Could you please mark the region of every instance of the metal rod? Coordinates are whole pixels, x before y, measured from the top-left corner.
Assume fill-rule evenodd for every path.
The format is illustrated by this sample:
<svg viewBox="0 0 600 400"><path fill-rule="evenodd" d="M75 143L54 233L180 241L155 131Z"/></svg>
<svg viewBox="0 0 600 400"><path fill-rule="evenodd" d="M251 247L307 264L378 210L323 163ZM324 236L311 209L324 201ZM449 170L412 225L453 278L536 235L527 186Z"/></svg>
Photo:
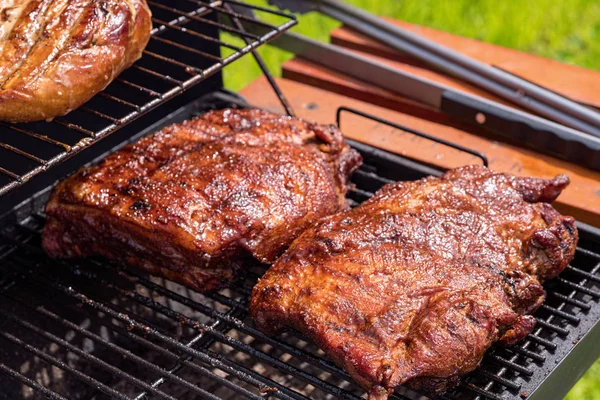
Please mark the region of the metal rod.
<svg viewBox="0 0 600 400"><path fill-rule="evenodd" d="M136 65L132 66L138 70L150 75L154 76L166 81L174 84L178 86L182 87L183 83L182 81L176 79L147 68Z"/></svg>
<svg viewBox="0 0 600 400"><path fill-rule="evenodd" d="M292 14L287 13L271 8L260 6L253 4L249 4L238 1L232 0L224 0L223 3L233 4L238 6L247 8L252 10L256 10L263 11L270 14L274 14L280 16L288 18L292 18L296 21L296 17Z"/></svg>
<svg viewBox="0 0 600 400"><path fill-rule="evenodd" d="M214 21L203 18L196 15L192 15L183 11L157 3L153 3L157 8L161 8L190 19L199 22L203 24L215 26L222 30L255 40L260 38L256 35L227 26Z"/></svg>
<svg viewBox="0 0 600 400"><path fill-rule="evenodd" d="M541 309L543 309L549 312L550 313L567 320L572 323L576 325L580 322L580 318L577 317L571 314L558 309L556 309L546 304L542 304Z"/></svg>
<svg viewBox="0 0 600 400"><path fill-rule="evenodd" d="M117 78L116 81L123 84L145 92L150 95L150 96L159 98L163 96L160 93L137 84L129 81L122 78Z"/></svg>
<svg viewBox="0 0 600 400"><path fill-rule="evenodd" d="M366 118L370 119L382 124L395 128L399 130L408 132L420 137L436 142L455 149L472 155L481 159L484 166L488 167L489 163L486 155L478 151L470 149L446 140L432 136L428 134L418 131L412 129L392 122L349 107L341 107L337 109L336 117L337 125L341 130L341 116L343 112L347 112Z"/></svg>
<svg viewBox="0 0 600 400"><path fill-rule="evenodd" d="M21 176L5 168L1 167L0 168L0 173L2 173L12 178L13 179L20 181L22 178Z"/></svg>
<svg viewBox="0 0 600 400"><path fill-rule="evenodd" d="M66 398L52 391L12 369L0 362L0 371L4 372L13 378L20 381L24 384L45 395L48 399L55 400L67 400Z"/></svg>
<svg viewBox="0 0 600 400"><path fill-rule="evenodd" d="M212 42L231 49L231 50L238 51L242 50L239 47L229 44L217 39L210 36L199 33L198 32L175 25L171 25L166 22L159 19L153 17L153 22L163 24L166 28L178 31L187 34Z"/></svg>
<svg viewBox="0 0 600 400"><path fill-rule="evenodd" d="M0 141L0 147L24 157L34 161L39 164L45 165L46 161L34 155L17 148L9 144L4 143Z"/></svg>
<svg viewBox="0 0 600 400"><path fill-rule="evenodd" d="M560 293L552 291L548 294L556 297L565 302L573 305L586 311L590 310L591 306L588 304Z"/></svg>
<svg viewBox="0 0 600 400"><path fill-rule="evenodd" d="M279 86L257 50L253 49L251 52L253 56L278 98L288 116L295 117L295 113L291 105ZM229 17L231 21L239 31L245 31L244 27L237 17L240 15L234 12L229 4L225 4L225 8L231 13ZM243 39L248 45L251 42L245 37Z"/></svg>
<svg viewBox="0 0 600 400"><path fill-rule="evenodd" d="M75 124L61 120L63 119L56 118L52 120L52 123L56 123L65 127L71 130L73 130L81 133L91 138L95 138L96 137L96 133L88 129L86 129L76 124Z"/></svg>
<svg viewBox="0 0 600 400"><path fill-rule="evenodd" d="M151 31L151 35L157 35L163 32L168 26L181 25L189 22L189 16L196 15L205 15L211 12L211 9L207 7L208 4L201 3L201 7L191 12L190 12L184 16L180 16L171 21L163 23L162 25L154 27ZM222 0L212 1L211 5L217 6L222 4ZM148 4L152 6L156 3L154 1L148 0Z"/></svg>
<svg viewBox="0 0 600 400"><path fill-rule="evenodd" d="M164 56L148 50L143 50L143 54L149 55L154 58L164 61L168 63L173 64L185 69L186 72L191 73L201 73L202 71L198 68L185 63L166 56Z"/></svg>
<svg viewBox="0 0 600 400"><path fill-rule="evenodd" d="M127 106L131 108L135 108L138 112L140 108L141 107L137 105L125 100L119 98L108 93L103 91L99 93L100 96L106 98L110 100Z"/></svg>
<svg viewBox="0 0 600 400"><path fill-rule="evenodd" d="M113 117L96 110L88 108L87 106L82 106L78 109L86 113L97 116L97 117L108 120L114 123L119 123L119 119Z"/></svg>
<svg viewBox="0 0 600 400"><path fill-rule="evenodd" d="M152 36L151 39L154 40L159 41L168 45L179 48L184 50L213 60L219 62L222 60L221 57L216 56L212 54L187 46L170 40L164 38L160 36Z"/></svg>
<svg viewBox="0 0 600 400"><path fill-rule="evenodd" d="M67 144L48 137L49 136L39 134L26 129L21 128L11 124L1 123L4 126L19 133L23 134L56 146L65 149L63 150L69 151L71 146Z"/></svg>
<svg viewBox="0 0 600 400"><path fill-rule="evenodd" d="M73 375L90 386L95 388L108 395L123 400L130 400L128 397L93 378L83 373L61 361L49 355L45 352L34 346L30 345L19 338L7 332L0 330L0 335L9 341L23 348L41 359L58 368Z"/></svg>

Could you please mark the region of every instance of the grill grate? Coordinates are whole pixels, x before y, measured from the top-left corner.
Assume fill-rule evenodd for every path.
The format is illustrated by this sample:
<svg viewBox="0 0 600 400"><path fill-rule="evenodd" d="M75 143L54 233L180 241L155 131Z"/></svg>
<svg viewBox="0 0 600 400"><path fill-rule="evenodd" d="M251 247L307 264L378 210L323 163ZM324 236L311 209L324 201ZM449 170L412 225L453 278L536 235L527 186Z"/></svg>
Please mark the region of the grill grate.
<svg viewBox="0 0 600 400"><path fill-rule="evenodd" d="M300 334L292 332L271 339L254 328L247 314L248 297L256 280L264 271L264 265L250 265L247 276L238 286L216 293L201 295L174 283L146 275L138 270L110 264L98 259L62 262L48 259L40 248L40 232L45 218L41 210L48 194L48 188L6 217L0 231L0 336L0 398L33 398L40 393L51 399L143 399L150 398L173 399L256 399L269 398L292 399L361 399L366 395L345 373L328 360L320 350ZM448 399L518 398L522 394L540 393L541 384L560 366L568 363L567 353L574 351L576 339L584 342L600 318L600 235L592 228L581 226L581 242L574 262L561 276L547 285L548 299L536 315L539 322L535 332L516 346L508 348L494 347L485 358L480 368L468 376L457 390L447 395ZM365 164L353 178L357 188L349 196L354 203L362 202L383 184L400 179L413 179L439 171L358 143L352 143L365 157ZM402 388L392 397L397 400L418 398L417 394ZM172 118L180 120L191 115L189 108Z"/></svg>
<svg viewBox="0 0 600 400"><path fill-rule="evenodd" d="M83 106L63 117L59 117L50 122L43 122L13 125L0 122L0 196L17 187L44 171L119 129L218 72L227 65L277 36L295 24L296 20L293 16L274 10L227 0L212 1L188 0L171 1L167 0L148 0L153 16L153 27L151 39L140 60L122 74L106 89ZM261 37L242 30L225 24L242 21L248 26L257 25L266 30ZM255 11L260 19L238 14L231 9L230 4ZM274 23L261 22L265 18Z"/></svg>

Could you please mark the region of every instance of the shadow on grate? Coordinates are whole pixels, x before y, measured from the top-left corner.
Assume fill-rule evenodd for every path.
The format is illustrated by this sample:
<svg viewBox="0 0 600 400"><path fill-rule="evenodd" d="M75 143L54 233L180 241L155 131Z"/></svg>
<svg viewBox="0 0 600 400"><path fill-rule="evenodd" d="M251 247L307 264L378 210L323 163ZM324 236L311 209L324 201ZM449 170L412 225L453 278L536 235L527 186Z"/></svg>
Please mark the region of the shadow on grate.
<svg viewBox="0 0 600 400"><path fill-rule="evenodd" d="M7 193L35 176L119 129L216 73L227 65L279 35L297 22L293 16L275 10L244 4L229 0L210 1L184 0L174 2L166 0L152 0L148 2L153 14L153 28L150 41L140 60L122 74L107 88L81 107L65 116L56 118L52 121L21 124L11 124L0 122L0 195ZM264 29L264 34L259 36L228 26L234 20L242 21L249 27L257 25ZM229 3L256 12L257 19L231 11Z"/></svg>

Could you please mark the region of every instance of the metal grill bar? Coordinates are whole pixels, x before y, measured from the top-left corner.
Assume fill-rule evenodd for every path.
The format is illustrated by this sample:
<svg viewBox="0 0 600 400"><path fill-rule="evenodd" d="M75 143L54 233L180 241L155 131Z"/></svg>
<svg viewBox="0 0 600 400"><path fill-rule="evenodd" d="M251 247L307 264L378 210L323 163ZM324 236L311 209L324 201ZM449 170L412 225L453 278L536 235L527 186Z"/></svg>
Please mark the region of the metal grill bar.
<svg viewBox="0 0 600 400"><path fill-rule="evenodd" d="M9 129L13 130L17 132L34 138L44 142L52 144L56 146L64 148L66 151L70 151L71 146L43 135L24 129L20 128L16 126L4 123L0 123L0 125Z"/></svg>
<svg viewBox="0 0 600 400"><path fill-rule="evenodd" d="M226 47L232 50L241 51L242 49L236 46L227 43L220 40L207 35L197 32L188 30L177 25L170 25L166 22L155 18L153 18L153 22L163 24L164 28L175 30L179 32L193 36L207 41L218 44L221 46Z"/></svg>
<svg viewBox="0 0 600 400"><path fill-rule="evenodd" d="M7 144L0 142L0 147L13 152L26 158L28 158L40 164L45 164L45 161L34 155L28 153L8 144Z"/></svg>
<svg viewBox="0 0 600 400"><path fill-rule="evenodd" d="M137 330L146 336L150 336L174 347L186 354L191 358L195 358L209 365L214 366L243 381L259 386L276 387L280 390L282 395L277 397L284 399L305 400L306 398L267 378L261 376L231 361L214 354L202 353L188 345L179 342L173 339L166 333L160 331L146 321L142 322L139 316L131 317L129 313L117 310L114 304L109 306L89 298L70 287L66 287L56 282L50 285L46 284L53 281L52 277L46 275L44 280L39 279L40 271L32 271L26 261L19 265L28 276L31 282L45 289L50 289L67 296L76 299L86 306L100 311L116 320L124 322L127 327L127 335L138 342L152 343L133 334L132 330ZM224 384L225 379L212 374L215 380ZM58 367L64 364L50 357L50 362L54 361ZM111 329L119 330L119 327L113 325ZM71 368L66 370L70 372Z"/></svg>
<svg viewBox="0 0 600 400"><path fill-rule="evenodd" d="M155 36L150 39L155 40L186 51L220 62L221 58L194 48L163 38L159 36Z"/></svg>
<svg viewBox="0 0 600 400"><path fill-rule="evenodd" d="M34 381L26 377L2 363L0 363L0 371L4 372L15 379L32 388L44 395L49 399L56 400L69 400L64 397L48 389Z"/></svg>
<svg viewBox="0 0 600 400"><path fill-rule="evenodd" d="M518 390L522 387L512 381L507 379L491 373L485 370L479 369L475 371L475 373L482 376L499 383L505 386L514 390Z"/></svg>
<svg viewBox="0 0 600 400"><path fill-rule="evenodd" d="M100 91L99 96L106 98L115 102L135 109L139 111L140 107L139 106L125 100L116 97L109 94L105 92L101 92Z"/></svg>
<svg viewBox="0 0 600 400"><path fill-rule="evenodd" d="M148 94L153 97L160 98L162 101L163 95L155 91L142 86L124 79L118 78L117 77L116 81L131 87L138 90L146 92Z"/></svg>
<svg viewBox="0 0 600 400"><path fill-rule="evenodd" d="M538 362L543 362L547 359L543 356L539 355L539 354L522 347L520 345L516 345L512 347L511 346L511 350L534 360Z"/></svg>
<svg viewBox="0 0 600 400"><path fill-rule="evenodd" d="M151 75L157 77L163 80L167 81L183 88L183 82L166 75L160 73L149 69L147 68L135 65L136 66L132 67L149 75Z"/></svg>
<svg viewBox="0 0 600 400"><path fill-rule="evenodd" d="M557 346L556 344L550 341L539 336L534 333L535 334L532 334L528 335L528 339L530 339L542 345L551 350L556 350Z"/></svg>
<svg viewBox="0 0 600 400"><path fill-rule="evenodd" d="M580 301L569 297L557 292L551 292L550 295L558 298L566 303L568 303L578 307L582 309L583 310L588 310L592 307L588 304Z"/></svg>
<svg viewBox="0 0 600 400"><path fill-rule="evenodd" d="M559 277L555 280L575 290L589 295L595 298L600 298L600 292L588 288L580 284L575 283L565 279L561 277Z"/></svg>
<svg viewBox="0 0 600 400"><path fill-rule="evenodd" d="M112 350L121 354L125 357L135 361L146 368L155 372L170 380L174 381L191 390L204 398L218 399L218 398L174 374L170 371L166 371L158 366L147 361L141 357L106 340L96 334L90 332L71 322L61 318L54 313L40 306L35 309L36 312L47 317L52 320L71 329L76 332L93 340ZM150 342L140 338L140 342L145 342L146 346L151 347L153 351L157 351L176 359L180 358L177 355ZM204 375L214 378L217 377L212 373L199 365L188 362L187 366ZM263 399L244 389L234 385L229 385L232 389L237 390L246 397L256 400ZM18 303L16 299L11 299L13 302ZM4 297L9 298L9 296L3 295ZM120 329L118 326L114 329Z"/></svg>
<svg viewBox="0 0 600 400"><path fill-rule="evenodd" d="M212 317L216 318L275 346L283 347L292 354L298 355L305 361L309 361L322 368L341 375L349 379L346 373L324 360L310 355L302 350L293 348L266 336L253 328L244 325L242 321L217 311L179 295L149 281L134 271L128 272L139 283L147 287L204 313ZM263 353L257 352L239 342L233 340L217 331L200 323L173 312L147 298L131 292L122 292L122 294L140 303L158 310L166 314L170 314L171 318L177 319L188 325L205 333L214 335L223 342L238 348L261 359L302 377L327 389L341 398L352 399L358 399L358 397L347 394L337 388L279 362ZM43 253L40 249L18 241L10 237L5 237L5 239L19 245L30 252L43 257ZM239 303L217 294L213 296L220 299L235 307L245 307ZM96 282L108 288L119 290L112 282L95 279ZM22 225L17 225L18 228L26 231L32 235L38 232ZM96 262L94 266L107 269L110 268L101 263ZM23 268L27 268L27 261L18 259ZM111 266L120 271L125 272L124 267Z"/></svg>
<svg viewBox="0 0 600 400"><path fill-rule="evenodd" d="M97 134L90 130L84 128L76 124L71 123L60 120L62 119L57 118L52 121L53 122L72 130L82 133L87 136L91 138L96 138ZM72 153L77 145L70 147ZM1 188L0 190L0 196L1 194Z"/></svg>
<svg viewBox="0 0 600 400"><path fill-rule="evenodd" d="M556 309L545 304L543 304L541 308L553 314L569 321L575 324L579 324L580 320L579 318L571 314L558 309Z"/></svg>
<svg viewBox="0 0 600 400"><path fill-rule="evenodd" d="M505 367L521 373L527 376L529 376L533 375L533 371L530 369L522 366L514 362L515 361L508 360L497 355L492 355L490 358L495 362ZM502 376L501 374L497 374L498 376Z"/></svg>
<svg viewBox="0 0 600 400"><path fill-rule="evenodd" d="M50 356L39 349L4 331L0 331L0 335L9 341L27 350L37 357L75 376L82 381L96 388L107 395L123 400L131 400L126 396L122 395L122 394L89 376L69 366L63 362Z"/></svg>
<svg viewBox="0 0 600 400"><path fill-rule="evenodd" d="M145 390L149 391L160 398L172 400L176 399L154 388L142 381L129 374L125 373L116 367L107 363L100 359L83 351L77 347L64 340L25 321L20 320L12 315L0 310L0 314L17 324L27 328L31 331L56 343L67 349L71 352L88 361L97 367L106 369L116 376L125 380ZM196 393L206 398L213 400L219 399L188 384ZM7 337L12 335L0 330L0 335ZM185 385L188 382L181 380L181 384ZM161 368L154 367L158 370Z"/></svg>
<svg viewBox="0 0 600 400"><path fill-rule="evenodd" d="M4 143L0 144L3 149L32 160L36 164L24 173L0 159L0 176L9 182L0 187L0 196L18 187L33 177L58 164L104 137L114 132L167 101L206 79L240 57L255 50L259 46L271 40L295 24L296 18L280 11L246 5L250 8L279 17L280 22L277 26L247 17L243 18L246 23L259 25L269 29L262 37L218 22L220 16L230 17L232 13L222 6L224 1L203 2L199 1L187 1L188 6L181 2L176 4L167 0L154 0L149 2L153 15L154 26L150 43L144 51L142 59L115 81L102 93L75 112L46 123L37 123L33 126L1 124L0 129L11 130L11 134L23 134L33 139L61 146L64 151L49 157L36 155L35 144L25 143L19 146ZM210 35L205 33L216 29L245 40L246 46L239 47L219 39L218 35ZM234 54L224 57L204 51L207 43L231 50ZM61 128L85 136L65 142L55 131L57 123ZM126 96L116 88L122 85L137 92ZM100 107L98 99L110 100L111 107ZM78 118L77 112L88 114L94 118ZM181 56L182 52L195 57L192 64L189 57ZM156 78L157 82L145 78ZM92 140L81 140L86 137Z"/></svg>

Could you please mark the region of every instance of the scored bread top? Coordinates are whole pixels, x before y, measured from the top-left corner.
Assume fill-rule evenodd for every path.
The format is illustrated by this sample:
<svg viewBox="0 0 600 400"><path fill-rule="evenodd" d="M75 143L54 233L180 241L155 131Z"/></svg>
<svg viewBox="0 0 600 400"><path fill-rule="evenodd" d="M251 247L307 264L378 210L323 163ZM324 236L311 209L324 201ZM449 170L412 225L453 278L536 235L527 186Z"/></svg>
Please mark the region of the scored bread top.
<svg viewBox="0 0 600 400"><path fill-rule="evenodd" d="M150 37L151 15L145 0L116 1L62 0L0 0L0 120L12 122L26 122L53 118L67 113L80 106L108 85L119 74L139 58Z"/></svg>

